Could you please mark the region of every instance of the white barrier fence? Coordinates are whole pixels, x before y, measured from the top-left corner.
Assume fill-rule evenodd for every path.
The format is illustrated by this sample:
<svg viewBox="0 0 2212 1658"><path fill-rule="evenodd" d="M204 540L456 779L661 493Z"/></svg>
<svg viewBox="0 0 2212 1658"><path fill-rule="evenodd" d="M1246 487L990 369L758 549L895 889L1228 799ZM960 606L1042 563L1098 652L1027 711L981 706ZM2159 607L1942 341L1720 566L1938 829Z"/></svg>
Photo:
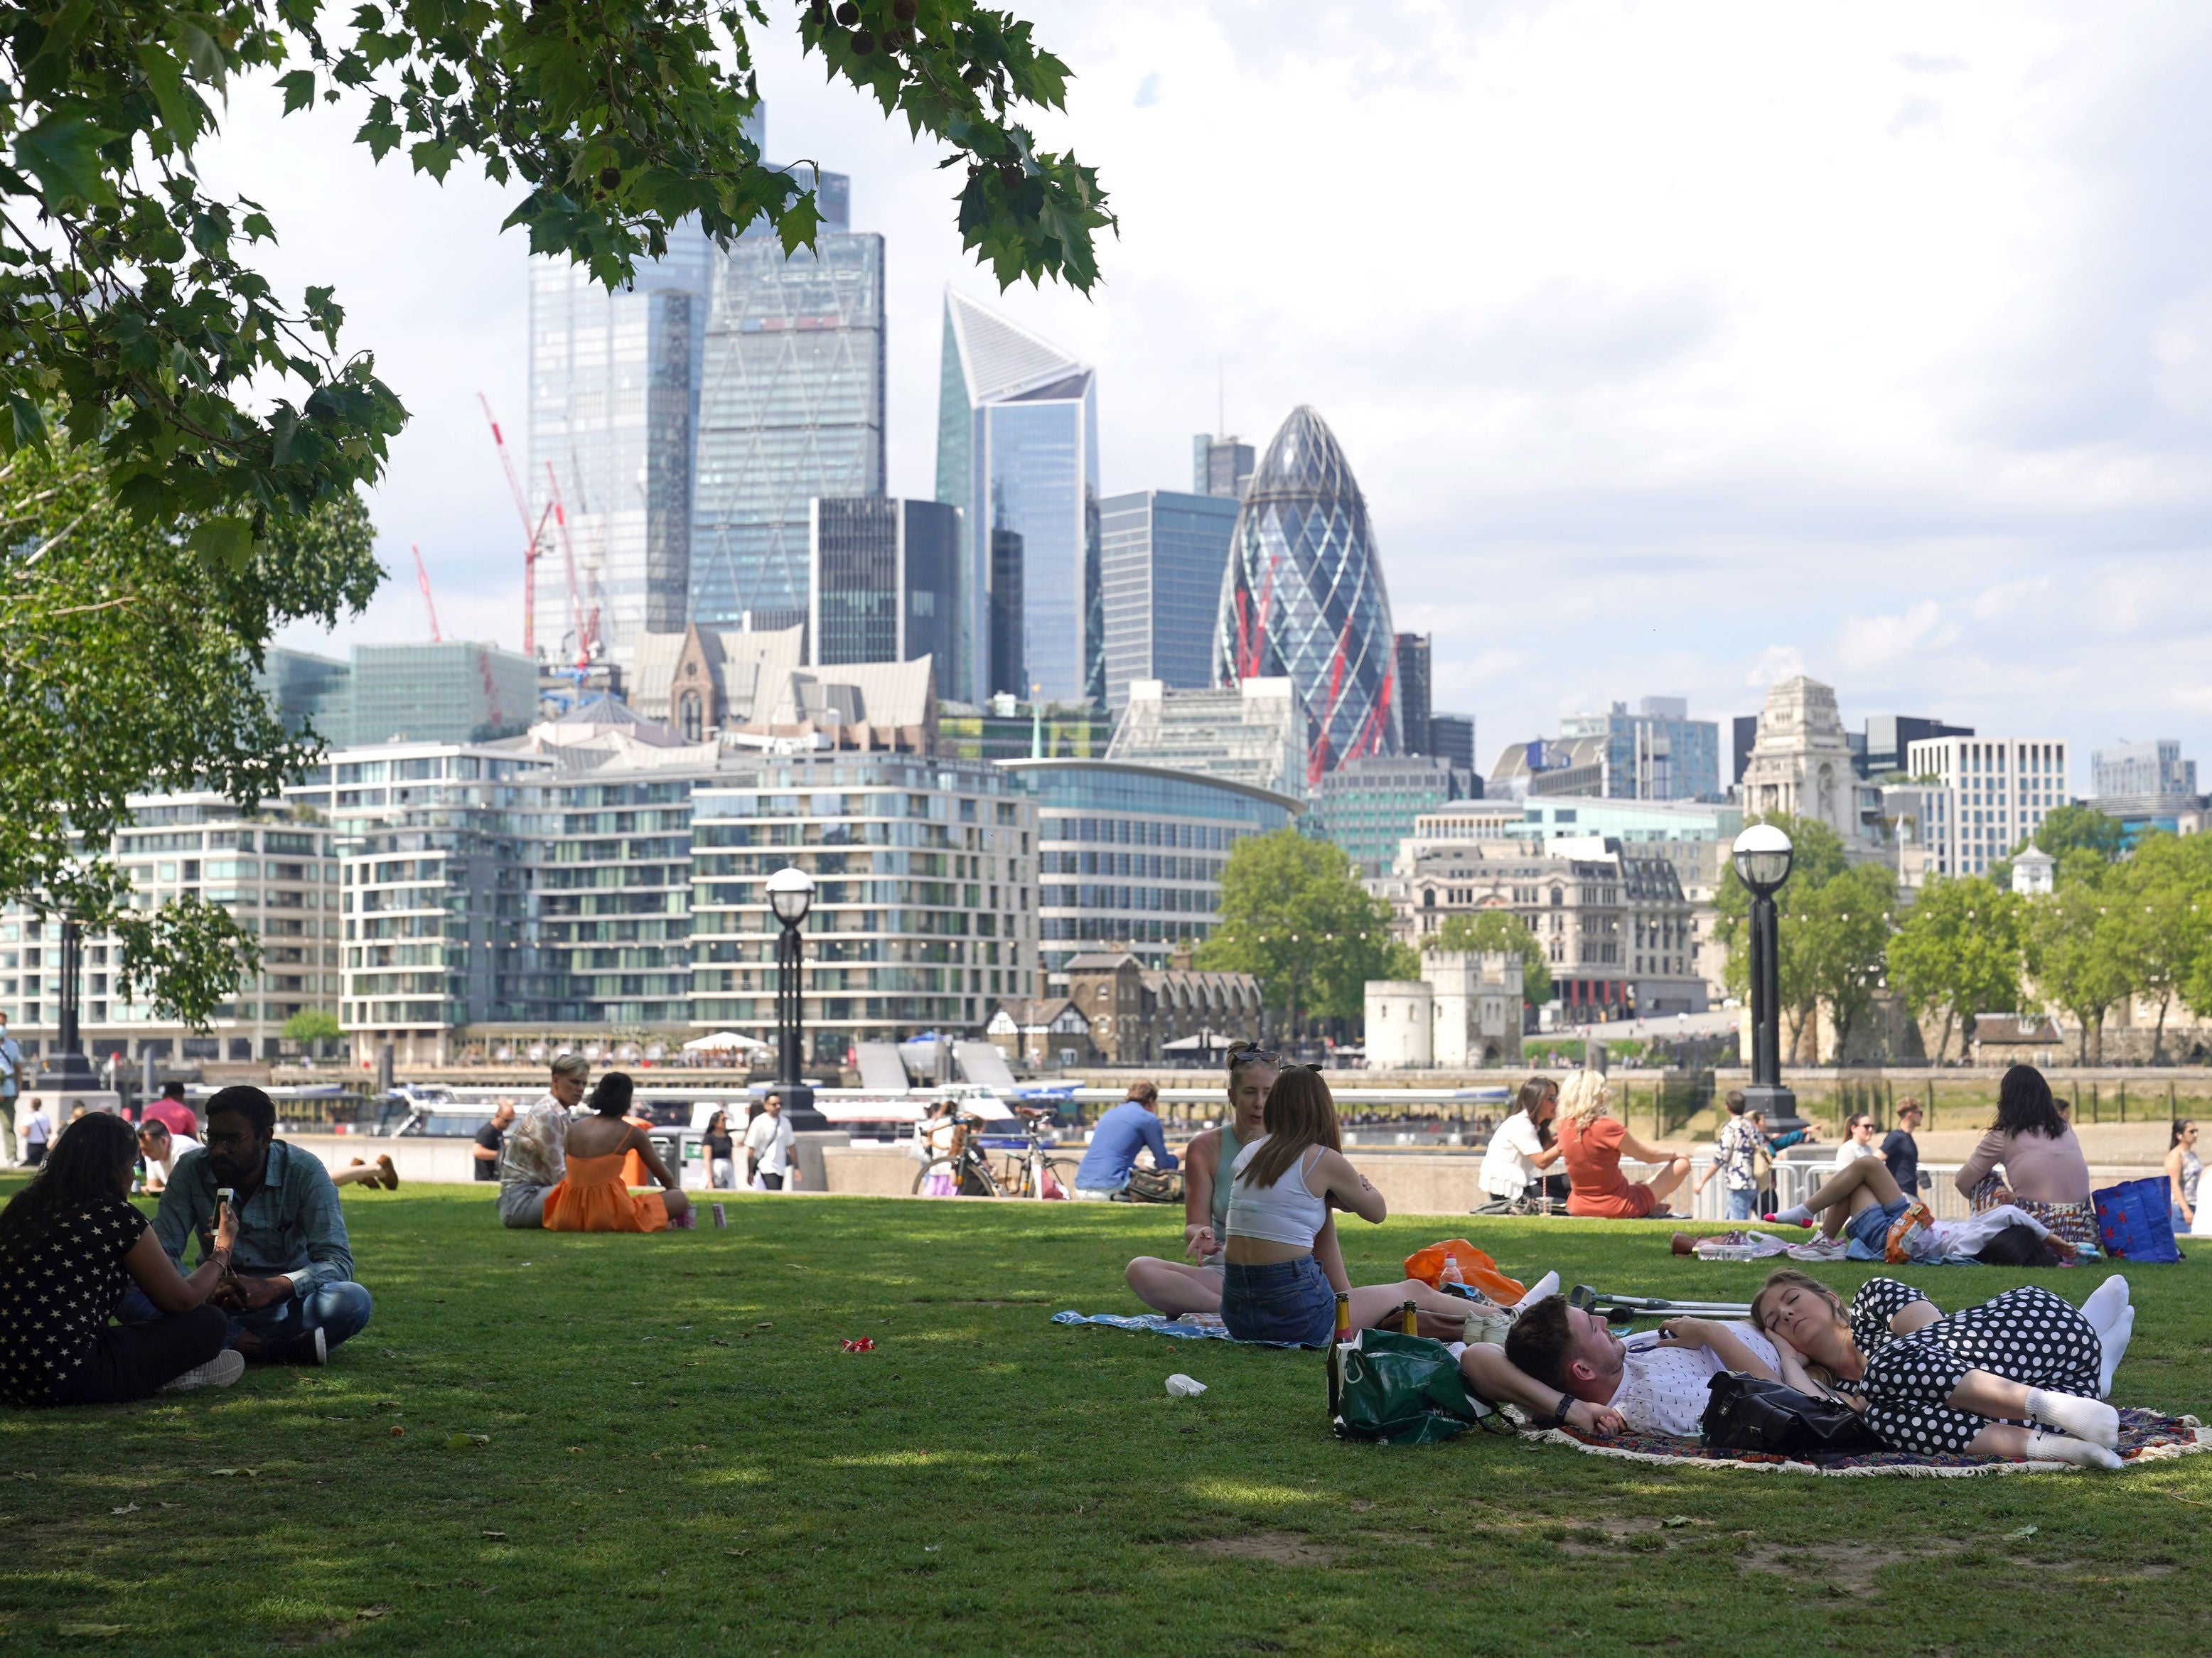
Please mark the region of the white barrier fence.
<svg viewBox="0 0 2212 1658"><path fill-rule="evenodd" d="M1680 1215L1686 1211L1699 1221L1725 1221L1728 1218L1724 1176L1716 1176L1692 1199L1692 1191L1713 1167L1712 1158L1694 1157L1687 1183L1669 1195L1665 1205ZM1835 1170L1832 1162L1825 1157L1818 1161L1778 1159L1772 1175L1778 1208L1804 1202ZM1922 1163L1919 1169L1929 1183L1917 1193L1939 1219L1965 1218L1972 1212L1968 1200L1956 1190L1954 1177L1960 1165ZM1658 1171L1658 1166L1624 1159L1621 1166L1625 1176L1634 1182L1647 1180Z"/></svg>

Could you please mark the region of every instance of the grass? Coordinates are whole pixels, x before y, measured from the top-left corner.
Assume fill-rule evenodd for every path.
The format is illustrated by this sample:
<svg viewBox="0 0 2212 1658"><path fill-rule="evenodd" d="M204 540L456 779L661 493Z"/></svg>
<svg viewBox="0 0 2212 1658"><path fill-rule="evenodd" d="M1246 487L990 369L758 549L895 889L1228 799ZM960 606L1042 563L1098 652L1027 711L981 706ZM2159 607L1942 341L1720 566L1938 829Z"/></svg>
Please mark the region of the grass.
<svg viewBox="0 0 2212 1658"><path fill-rule="evenodd" d="M2190 1581L2212 1513L2212 1455L2118 1477L1830 1480L1620 1463L1471 1434L1440 1447L1391 1450L1334 1442L1322 1428L1321 1357L1050 1325L1054 1309L1132 1310L1118 1268L1176 1230L1170 1210L775 1198L733 1200L730 1229L650 1239L502 1232L480 1192L431 1188L345 1196L360 1275L379 1299L374 1322L325 1370L254 1370L236 1388L117 1409L0 1413L0 1640L10 1652L262 1653L343 1639L352 1653L1080 1653L1199 1655L1666 1649L1718 1653L2002 1653L2051 1650L2055 1619L2106 1651L2200 1654L2212 1645L2212 1612ZM1547 1266L1620 1291L1748 1296L1759 1269L1670 1259L1663 1224L1409 1219L1349 1235L1355 1278L1379 1278L1419 1243L1465 1233L1524 1278ZM2212 1255L2133 1274L2140 1317L2117 1400L2182 1411L2212 1404ZM1907 1271L1953 1306L2009 1282L1993 1271ZM1170 1400L1162 1381L1181 1369L1211 1385L1200 1400ZM2077 1302L2106 1275L2080 1270L2042 1278ZM864 1334L878 1350L848 1356L838 1339ZM1820 1270L1847 1290L1865 1269Z"/></svg>

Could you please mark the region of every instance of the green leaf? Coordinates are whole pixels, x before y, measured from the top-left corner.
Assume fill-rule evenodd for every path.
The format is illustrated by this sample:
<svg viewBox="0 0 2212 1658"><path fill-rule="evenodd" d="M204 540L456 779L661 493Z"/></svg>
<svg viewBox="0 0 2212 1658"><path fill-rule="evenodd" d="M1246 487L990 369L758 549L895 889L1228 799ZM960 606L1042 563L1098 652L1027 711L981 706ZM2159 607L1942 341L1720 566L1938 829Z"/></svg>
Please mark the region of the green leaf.
<svg viewBox="0 0 2212 1658"><path fill-rule="evenodd" d="M114 206L118 203L99 150L120 135L102 127L80 109L63 106L18 137L14 150L17 165L39 180L48 211L65 216L79 205Z"/></svg>
<svg viewBox="0 0 2212 1658"><path fill-rule="evenodd" d="M196 78L221 90L226 84L226 64L222 49L213 36L191 21L179 20L172 39Z"/></svg>
<svg viewBox="0 0 2212 1658"><path fill-rule="evenodd" d="M184 66L172 55L152 43L141 43L133 52L154 94L167 131L181 149L190 149L202 129L200 106L184 84Z"/></svg>
<svg viewBox="0 0 2212 1658"><path fill-rule="evenodd" d="M27 100L40 100L69 83L72 68L72 51L93 14L93 0L70 0L47 22L39 49L23 70L23 89Z"/></svg>
<svg viewBox="0 0 2212 1658"><path fill-rule="evenodd" d="M236 518L217 518L205 520L192 530L189 543L204 561L219 567L234 575L242 573L251 559L254 544L250 522Z"/></svg>
<svg viewBox="0 0 2212 1658"><path fill-rule="evenodd" d="M312 103L316 90L316 77L313 70L305 69L294 71L279 78L277 84L285 90L285 113L289 114Z"/></svg>

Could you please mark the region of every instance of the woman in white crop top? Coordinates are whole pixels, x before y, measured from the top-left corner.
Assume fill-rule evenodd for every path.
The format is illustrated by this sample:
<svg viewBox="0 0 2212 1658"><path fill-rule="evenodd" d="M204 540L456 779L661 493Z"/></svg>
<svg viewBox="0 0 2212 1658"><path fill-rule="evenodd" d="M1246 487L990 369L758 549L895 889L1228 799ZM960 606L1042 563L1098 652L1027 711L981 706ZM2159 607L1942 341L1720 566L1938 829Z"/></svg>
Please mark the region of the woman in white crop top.
<svg viewBox="0 0 2212 1658"><path fill-rule="evenodd" d="M1387 1218L1383 1196L1343 1157L1333 1097L1316 1072L1296 1066L1283 1071L1267 1094L1263 1119L1264 1135L1240 1150L1233 1166L1227 1216L1221 1315L1231 1336L1238 1339L1325 1346L1334 1335L1335 1294L1348 1292L1354 1327L1380 1322L1389 1311L1413 1299L1428 1312L1463 1318L1466 1303L1415 1281L1351 1288L1330 1211L1340 1208L1375 1224Z"/></svg>

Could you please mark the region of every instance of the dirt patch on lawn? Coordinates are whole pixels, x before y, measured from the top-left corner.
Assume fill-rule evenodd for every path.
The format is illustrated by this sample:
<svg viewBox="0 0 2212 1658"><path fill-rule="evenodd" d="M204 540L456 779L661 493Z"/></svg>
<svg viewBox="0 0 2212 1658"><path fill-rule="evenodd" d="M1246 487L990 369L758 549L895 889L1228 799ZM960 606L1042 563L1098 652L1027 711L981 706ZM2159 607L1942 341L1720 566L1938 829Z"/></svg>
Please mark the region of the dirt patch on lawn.
<svg viewBox="0 0 2212 1658"><path fill-rule="evenodd" d="M1909 1550L1870 1543L1833 1541L1794 1545L1765 1544L1748 1548L1736 1557L1740 1568L1814 1582L1854 1594L1873 1588L1878 1574L1892 1566L1910 1563L1925 1563L1931 1552L1954 1552L1960 1546L1941 1540L1926 1540Z"/></svg>
<svg viewBox="0 0 2212 1658"><path fill-rule="evenodd" d="M1313 1542L1302 1533L1271 1531L1246 1533L1236 1536L1198 1540L1184 1546L1191 1552L1204 1557L1219 1558L1261 1559L1285 1564L1334 1564L1334 1552Z"/></svg>

